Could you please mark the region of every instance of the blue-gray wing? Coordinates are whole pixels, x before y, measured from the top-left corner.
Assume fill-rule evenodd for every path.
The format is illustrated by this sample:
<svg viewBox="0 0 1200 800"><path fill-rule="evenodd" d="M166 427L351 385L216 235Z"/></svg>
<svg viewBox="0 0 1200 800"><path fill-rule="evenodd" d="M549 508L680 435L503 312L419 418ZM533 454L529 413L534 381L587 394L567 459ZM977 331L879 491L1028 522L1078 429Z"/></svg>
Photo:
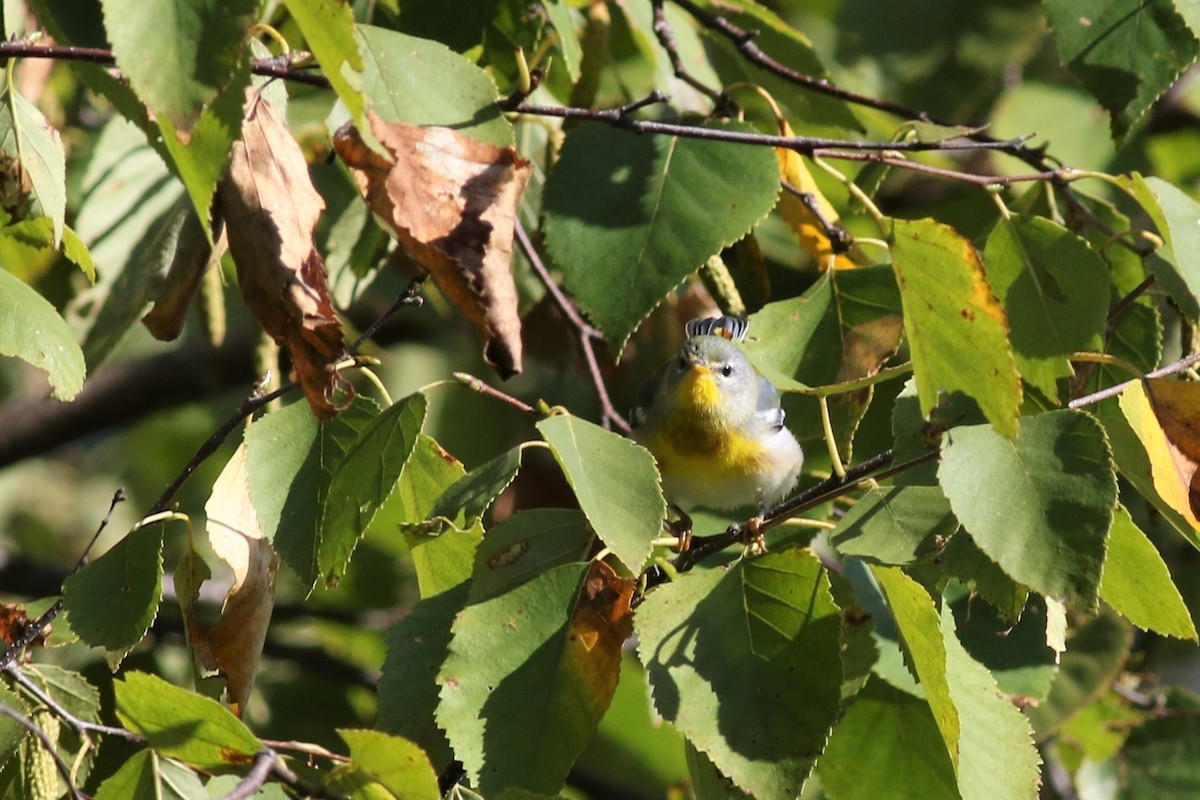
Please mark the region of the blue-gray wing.
<svg viewBox="0 0 1200 800"><path fill-rule="evenodd" d="M654 375L646 379L640 388L636 406L631 410L629 418L630 425L635 428L644 423L648 417L649 413L659 389L661 381L661 375Z"/></svg>
<svg viewBox="0 0 1200 800"><path fill-rule="evenodd" d="M784 411L780 404L780 400L777 390L766 377L758 374L758 393L755 417L760 420L772 431L777 431L783 428L785 415Z"/></svg>

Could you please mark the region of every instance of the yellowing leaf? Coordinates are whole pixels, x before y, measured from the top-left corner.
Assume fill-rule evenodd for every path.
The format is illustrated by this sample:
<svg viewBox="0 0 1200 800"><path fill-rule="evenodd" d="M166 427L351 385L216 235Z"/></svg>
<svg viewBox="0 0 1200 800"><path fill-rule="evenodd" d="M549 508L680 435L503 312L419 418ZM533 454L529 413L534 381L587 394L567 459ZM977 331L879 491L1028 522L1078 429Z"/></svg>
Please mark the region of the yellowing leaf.
<svg viewBox="0 0 1200 800"><path fill-rule="evenodd" d="M359 130L349 123L334 133L335 150L350 169L370 208L388 223L404 248L428 272L465 317L490 338L485 356L504 378L522 371L522 348L516 290L511 271L512 244L517 206L532 168L513 148L492 145L466 137L449 128L388 122L368 111L372 132L391 156L390 160L366 147Z"/></svg>
<svg viewBox="0 0 1200 800"><path fill-rule="evenodd" d="M238 448L214 484L212 494L205 507L210 543L215 554L227 563L233 572L234 581L226 596L221 617L208 633L207 642L213 666L219 670L227 684L227 699L234 713L240 717L250 693L273 609L278 557L263 534L249 495L246 461L247 446L243 443Z"/></svg>
<svg viewBox="0 0 1200 800"><path fill-rule="evenodd" d="M325 203L313 186L303 152L273 108L257 96L250 101L240 140L234 145L226 179L219 186L217 198L226 226L230 252L237 266L238 280L245 302L265 330L290 351L294 378L302 387L315 416L328 420L341 410L331 402L335 388L341 387L348 401L354 394L349 384L340 379L333 366L344 358L345 344L327 290L324 263L313 242L313 232Z"/></svg>
<svg viewBox="0 0 1200 800"><path fill-rule="evenodd" d="M1197 473L1200 462L1200 384L1184 381L1161 378L1147 380L1129 387L1121 394L1120 405L1127 420L1143 445L1150 463L1155 487L1163 501L1185 518L1195 531L1200 531L1200 478Z"/></svg>
<svg viewBox="0 0 1200 800"><path fill-rule="evenodd" d="M802 200L784 186L780 193L778 207L780 213L793 229L805 250L811 255L821 270L826 270L831 263L838 269L853 269L856 265L846 253L836 254L820 218ZM839 219L838 213L821 191L800 154L791 148L776 148L782 181L811 196L825 222L835 225ZM779 124L781 136L789 137L795 135L787 121L781 119Z"/></svg>

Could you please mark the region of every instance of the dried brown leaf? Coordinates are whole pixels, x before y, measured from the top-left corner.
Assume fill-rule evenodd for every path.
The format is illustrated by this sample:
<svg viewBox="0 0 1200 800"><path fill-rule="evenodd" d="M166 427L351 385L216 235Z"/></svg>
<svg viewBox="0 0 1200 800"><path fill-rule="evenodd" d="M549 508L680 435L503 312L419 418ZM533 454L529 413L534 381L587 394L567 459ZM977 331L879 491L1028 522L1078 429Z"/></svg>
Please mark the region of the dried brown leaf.
<svg viewBox="0 0 1200 800"><path fill-rule="evenodd" d="M226 596L221 616L207 634L207 648L215 667L226 681L226 697L233 711L240 716L251 691L274 605L275 582L279 560L260 528L255 510L249 498L248 479L245 462L246 448L243 443L236 451L214 485L211 497L205 507L208 523L209 540L215 554L229 565L235 578Z"/></svg>
<svg viewBox="0 0 1200 800"><path fill-rule="evenodd" d="M215 246L210 244L196 216L191 214L184 223L173 258L151 308L140 321L157 340L170 341L177 339L183 330L187 313L204 277L210 269L217 268L221 258L228 248L228 241L220 221L214 221L214 233L220 229Z"/></svg>
<svg viewBox="0 0 1200 800"><path fill-rule="evenodd" d="M387 122L367 111L373 133L391 155L392 162L367 147L354 125L346 124L334 134L335 149L351 171L370 208L389 224L407 253L427 271L464 316L489 337L486 358L504 378L520 372L522 365L522 342L516 290L511 271L512 244L517 206L532 168L512 149L479 142L447 128Z"/></svg>
<svg viewBox="0 0 1200 800"><path fill-rule="evenodd" d="M341 410L333 401L335 390L341 387L348 399L354 394L333 367L346 356L344 340L328 294L323 260L313 244L313 232L325 203L312 184L302 150L271 106L256 95L251 99L239 141L233 145L227 176L218 189L217 200L226 225L230 252L235 262L243 298L264 329L289 351L293 365L293 377L302 387L315 416L326 420Z"/></svg>

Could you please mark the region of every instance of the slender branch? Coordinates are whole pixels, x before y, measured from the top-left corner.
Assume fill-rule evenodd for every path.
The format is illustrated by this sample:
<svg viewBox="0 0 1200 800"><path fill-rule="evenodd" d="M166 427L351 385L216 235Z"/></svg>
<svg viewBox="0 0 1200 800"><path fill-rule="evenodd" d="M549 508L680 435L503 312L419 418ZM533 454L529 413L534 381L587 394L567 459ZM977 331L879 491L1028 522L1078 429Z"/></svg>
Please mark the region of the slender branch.
<svg viewBox="0 0 1200 800"><path fill-rule="evenodd" d="M348 352L352 354L357 352L365 342L373 338L388 320L403 308L408 307L419 308L423 303L423 299L419 293L427 276L423 273L411 280L406 288L392 305L384 313L374 320L348 348Z"/></svg>
<svg viewBox="0 0 1200 800"><path fill-rule="evenodd" d="M245 800L259 791L265 784L268 778L272 775L278 756L274 750L268 748L258 752L254 757L252 768L233 790L224 795L220 800Z"/></svg>
<svg viewBox="0 0 1200 800"><path fill-rule="evenodd" d="M984 187L1001 186L1039 181L1052 182L1062 182L1076 177L1072 168L1062 167L1045 171L1008 176L967 173L917 162L891 155L886 152L851 152L844 148L830 149L818 148L812 153L816 157L863 162L876 163ZM993 149L1009 152L1005 147L998 147Z"/></svg>
<svg viewBox="0 0 1200 800"><path fill-rule="evenodd" d="M58 771L65 781L72 796L76 800L87 800L86 796L74 785L69 767L58 754L55 745L41 728L23 715L0 702L0 715L9 717L32 733L39 740L40 746L44 748L52 758Z"/></svg>
<svg viewBox="0 0 1200 800"><path fill-rule="evenodd" d="M460 382L472 390L501 401L525 413L532 414L539 413L534 407L488 384L477 377L464 372L453 372L454 377Z"/></svg>
<svg viewBox="0 0 1200 800"><path fill-rule="evenodd" d="M145 742L144 737L126 729L86 721L77 717L60 704L48 693L44 691L34 682L15 664L9 664L3 669L30 694L74 728L81 738L87 740L89 732L115 736L130 742L139 743Z"/></svg>
<svg viewBox="0 0 1200 800"><path fill-rule="evenodd" d="M787 181L780 181L786 191L797 197L818 222L834 253L841 254L848 252L854 245L853 237L842 227L826 217L821 208L815 194L800 189Z"/></svg>
<svg viewBox="0 0 1200 800"><path fill-rule="evenodd" d="M11 58L35 58L92 63L108 66L116 66L116 58L110 49L56 45L43 45L17 41L1 41L0 46L0 65ZM256 75L274 77L327 89L331 86L327 78L315 72L290 66L290 62L283 63L277 58L254 59L251 63L251 71Z"/></svg>
<svg viewBox="0 0 1200 800"><path fill-rule="evenodd" d="M1189 355L1175 362L1147 373L1139 378L1132 379L1071 400L1068 404L1069 409L1077 409L1119 395L1130 385L1141 380L1157 378L1185 371L1190 367L1200 362L1200 351Z"/></svg>
<svg viewBox="0 0 1200 800"><path fill-rule="evenodd" d="M721 96L720 92L708 86L698 79L687 70L678 51L678 45L672 28L665 15L664 0L652 0L653 16L653 30L659 42L667 54L676 77L714 102L718 101Z"/></svg>
<svg viewBox="0 0 1200 800"><path fill-rule="evenodd" d="M628 434L631 429L628 423L612 404L596 356L592 340L600 337L600 333L584 320L574 305L561 290L547 269L524 228L518 219L515 229L518 242L537 275L545 286L558 307L575 329L602 411L602 421L605 427L614 426L623 433Z"/></svg>

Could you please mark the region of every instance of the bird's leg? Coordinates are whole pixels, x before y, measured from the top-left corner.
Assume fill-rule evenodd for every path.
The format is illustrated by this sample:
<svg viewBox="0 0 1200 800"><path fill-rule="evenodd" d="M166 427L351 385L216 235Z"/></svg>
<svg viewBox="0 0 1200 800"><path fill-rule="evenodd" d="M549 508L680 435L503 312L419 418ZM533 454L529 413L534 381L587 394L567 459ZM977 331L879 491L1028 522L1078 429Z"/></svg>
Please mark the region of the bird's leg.
<svg viewBox="0 0 1200 800"><path fill-rule="evenodd" d="M765 554L768 550L761 527L768 509L767 505L761 498L758 503L758 513L747 521L743 542L745 555L755 556Z"/></svg>
<svg viewBox="0 0 1200 800"><path fill-rule="evenodd" d="M679 519L673 522L669 520L665 521L664 525L676 538L676 550L681 553L689 550L692 537L692 527L693 523L691 517L678 506L673 503L669 506L678 514Z"/></svg>

